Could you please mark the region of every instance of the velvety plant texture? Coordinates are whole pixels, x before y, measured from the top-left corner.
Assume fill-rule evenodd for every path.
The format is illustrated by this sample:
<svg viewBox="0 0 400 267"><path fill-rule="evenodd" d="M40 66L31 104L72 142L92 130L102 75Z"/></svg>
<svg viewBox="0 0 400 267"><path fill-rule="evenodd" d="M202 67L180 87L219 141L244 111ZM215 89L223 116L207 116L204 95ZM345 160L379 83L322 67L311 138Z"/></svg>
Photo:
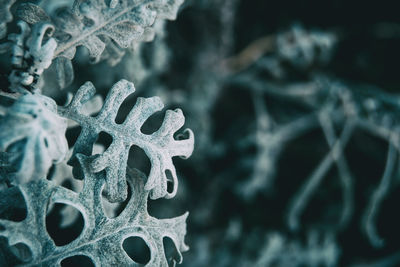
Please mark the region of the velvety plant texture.
<svg viewBox="0 0 400 267"><path fill-rule="evenodd" d="M289 0L0 0L0 266L98 266L271 267L330 267L339 266L362 267L400 267L400 218L396 212L400 198L400 83L398 71L400 56L400 19L396 1Z"/></svg>

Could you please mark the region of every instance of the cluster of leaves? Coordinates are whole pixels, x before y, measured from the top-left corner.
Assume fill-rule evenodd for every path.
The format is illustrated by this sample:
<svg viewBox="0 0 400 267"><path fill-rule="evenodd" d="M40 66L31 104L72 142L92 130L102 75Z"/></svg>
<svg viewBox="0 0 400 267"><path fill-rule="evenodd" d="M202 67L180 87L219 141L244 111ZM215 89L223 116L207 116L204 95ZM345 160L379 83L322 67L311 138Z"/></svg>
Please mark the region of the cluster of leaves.
<svg viewBox="0 0 400 267"><path fill-rule="evenodd" d="M175 20L181 0L106 1L76 1L70 6L65 1L49 11L46 1L19 4L15 11L20 33L8 34L8 40L2 44L3 52L12 51L11 68L8 87L1 88L0 130L1 202L0 234L1 238L0 266L50 266L69 265L77 256L79 265L109 266L113 265L134 266L142 264L149 266L167 266L182 262L181 252L187 251L189 247L185 243L187 211L183 216L167 219L158 219L149 215L147 205L149 199L173 198L178 190L178 179L172 158L178 156L186 159L192 154L194 143L193 132L187 129L181 134L175 134L184 124L184 117L181 109L167 110L159 129L151 133L143 133L143 126L153 114L163 109L163 103L159 97L137 98L136 103L122 123L116 123L121 104L136 90L132 83L122 79L113 85L103 103L92 83L86 82L64 106L58 106L53 99L42 94L44 85L43 72L54 63L60 87L65 86L73 80L72 61L78 46L86 47L93 64L105 58L111 66L120 60L126 48L137 46L139 42L152 40L163 19ZM150 161L150 171L147 175L127 164L132 145L141 148ZM2 37L6 36L6 26L12 19L10 8L15 1L0 2L1 13L5 15L1 23ZM135 244L126 245L126 241L136 237L143 241L143 249L148 251L148 259L143 261L143 254L136 258L129 251L137 249ZM68 232L57 236L52 229L69 229L73 232L80 227L80 231L71 240ZM77 141L73 142L66 134L80 125L81 131ZM112 140L108 148L97 144L102 141L101 132L111 136ZM166 255L165 239L171 240L175 256ZM51 214L60 212L61 219L54 219ZM66 205L60 210L59 204Z"/></svg>
<svg viewBox="0 0 400 267"><path fill-rule="evenodd" d="M61 88L70 84L74 78L73 68L71 61L75 56L77 47L82 46L86 47L90 58L93 64L105 59L112 66L118 63L124 54L124 49L136 47L138 43L152 41L162 21L167 19L172 20L176 19L177 11L184 0L124 1L100 1L75 1L71 7L61 5L52 14L48 14L40 5L29 3L19 5L16 12L19 19L32 26L34 33L29 38L29 27L22 22L21 33L10 39L15 43L13 49L13 57L23 58L27 63L20 62L14 66L30 74L40 74L54 62L57 73L57 79ZM5 33L5 23L9 22L11 15L9 9L13 1L2 4L5 19L3 27ZM49 40L43 45L43 38L45 33L49 36ZM15 78L10 77L11 83L16 83L19 76ZM26 44L28 51L19 51L19 48L24 49ZM11 90L17 91L16 85L12 85ZM48 4L43 1L42 6ZM47 31L50 26L52 31ZM28 37L28 42L24 43Z"/></svg>
<svg viewBox="0 0 400 267"><path fill-rule="evenodd" d="M117 1L35 1L17 7L14 16L23 19L31 31L42 32L32 24L55 25L54 30L45 30L42 40L44 44L52 38L57 42L50 65L33 85L66 106L58 108L58 116L69 118L67 136L71 155L51 169L47 179L52 183L69 186L79 197L86 184L85 172L102 179L103 215L117 218L126 211L126 202L117 202L126 197L135 204L135 190L149 194L148 208L150 214L165 218L191 210L188 241L192 249L185 254L184 266L398 266L400 261L398 219L392 215L399 201L399 131L397 90L400 86L397 71L399 36L399 22L394 6L362 3L364 11L359 13L359 3L342 1L294 1L289 5L283 1L209 0L185 0L178 21L168 24L163 20L175 17L180 1L155 0ZM180 111L170 111L165 120L171 122L170 127L158 127L162 122L160 99L169 108L183 107L189 127L196 132L196 151L190 161L176 162L180 178L180 186L173 205L161 199L174 195L176 186L171 159L174 155L186 156L187 146L174 132L182 124ZM6 76L13 70L34 78L37 73L26 68L33 53L28 52L20 69L5 64L7 57L0 57L1 74ZM59 214L63 227L71 229L84 208L70 205ZM18 176L13 159L6 153L0 154L1 176L8 177L10 170ZM137 167L149 176L155 175L161 179L130 182L132 174L125 165ZM134 81L139 93L146 97L157 95L161 97L138 100L127 96L133 89L123 79ZM104 107L93 94L93 85L86 83L76 94L76 87L91 80L105 100ZM11 22L10 5L15 1L8 1L0 11ZM147 107L157 113L135 117L140 107ZM18 48L5 41L0 47L4 53ZM4 27L22 37L12 22L0 24ZM58 206L50 203L47 210L49 218ZM10 249L21 256L22 245L14 245ZM153 254L161 243L158 234L155 248L147 241ZM70 244L81 242L87 250L85 237L79 237ZM116 19L117 24L105 24L104 17ZM191 132L184 132L184 140L190 144ZM127 121L134 116L137 123L128 127ZM98 260L97 256L81 250L80 253ZM133 215L139 222L147 213ZM182 251L179 239L172 247ZM6 103L0 114L4 117L8 109ZM103 114L105 108L113 114L109 118ZM168 151L175 143L180 151ZM28 36L20 39L25 43L32 42ZM48 161L63 160L58 157L48 157ZM50 245L48 255L58 250ZM20 87L21 79L14 79L16 87ZM22 143L8 148L14 152ZM127 131L134 133L131 138L125 138ZM122 160L115 151L124 151ZM113 238L122 241L119 231Z"/></svg>

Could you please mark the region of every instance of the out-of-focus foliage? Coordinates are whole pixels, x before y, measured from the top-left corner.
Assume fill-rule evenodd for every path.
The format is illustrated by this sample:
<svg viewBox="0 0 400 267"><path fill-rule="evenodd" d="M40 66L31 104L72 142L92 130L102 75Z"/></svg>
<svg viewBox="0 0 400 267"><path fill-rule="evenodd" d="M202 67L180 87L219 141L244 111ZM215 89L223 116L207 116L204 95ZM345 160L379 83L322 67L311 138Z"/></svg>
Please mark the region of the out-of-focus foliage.
<svg viewBox="0 0 400 267"><path fill-rule="evenodd" d="M192 161L182 163L183 176L192 177L184 180L180 206L190 202L194 210L189 226L189 246L187 266L257 266L333 266L370 265L398 266L399 232L392 214L398 202L398 154L398 89L400 84L394 69L400 56L396 48L399 43L399 21L390 7L373 7L366 3L330 2L324 4L314 1L283 3L276 1L237 1L231 0L209 1L187 1L176 24L168 26L166 42L170 49L170 68L148 80L143 84L158 84L171 105L183 105L188 123L196 134L196 144ZM283 242L283 249L272 256L268 256L268 236L275 236ZM354 18L359 4L368 8L357 23ZM317 253L309 242L317 244Z"/></svg>
<svg viewBox="0 0 400 267"><path fill-rule="evenodd" d="M104 99L113 84L122 79L134 81L137 94L122 99L114 121L121 125L137 102L136 95L147 97L158 95L168 109L182 108L185 112L186 122L197 136L192 158L188 161L173 160L181 181L175 200L149 201L149 213L162 219L189 210L187 242L191 249L185 255L184 266L398 266L400 262L400 241L399 220L394 214L400 199L399 188L399 92L400 84L397 67L400 57L400 22L395 2L336 1L186 0L179 11L177 22L160 20L152 25L154 40L150 43L135 43L131 49L110 50L115 44L105 47L96 65L90 64L90 51L84 47L77 48L74 60L58 58L43 74L42 92L62 104L67 103L80 85L90 79ZM127 163L149 175L152 166L144 151L132 145L127 156ZM72 1L45 1L32 1L53 18L60 7L74 8ZM164 118L164 113L156 112L146 122L137 127L142 133L151 134L156 133ZM71 149L81 134L79 127L71 122L66 136ZM101 134L90 145L103 145L105 149L92 155L106 153L114 139ZM104 200L103 204L114 217L123 207L123 202L115 205ZM94 108L84 112L86 117L97 117L102 105L98 101ZM10 167L6 154L0 154L0 166ZM77 212L66 208L61 210L60 218L72 213L77 219ZM10 68L1 57L2 74L7 76ZM77 189L69 179L58 182ZM12 23L7 25L8 32L16 32ZM117 1L105 1L109 8ZM45 18L37 9L34 16ZM100 37L103 43L108 44L109 38ZM62 170L54 168L55 178Z"/></svg>
<svg viewBox="0 0 400 267"><path fill-rule="evenodd" d="M10 11L11 5L16 1L14 0L2 0L0 3L0 17L2 18L0 24L0 39L6 36L7 32L6 24L12 20L12 15Z"/></svg>
<svg viewBox="0 0 400 267"><path fill-rule="evenodd" d="M39 78L43 71L51 65L57 44L56 40L50 36L54 33L54 26L47 22L39 22L33 25L32 29L23 21L19 21L20 33L18 34L9 34L8 39L12 41L12 59L11 61L13 69L9 76L9 80L10 84L9 91L14 92L22 92L28 88L30 91L34 91L38 89ZM45 37L49 38L44 42Z"/></svg>
<svg viewBox="0 0 400 267"><path fill-rule="evenodd" d="M7 161L14 166L15 172L10 173L10 182L16 184L24 183L46 177L49 169L54 163L58 163L65 159L68 151L68 145L64 135L67 128L67 121L57 114L57 108L55 102L50 98L39 95L24 95L17 100L8 110L1 122L0 127L0 149L8 154Z"/></svg>

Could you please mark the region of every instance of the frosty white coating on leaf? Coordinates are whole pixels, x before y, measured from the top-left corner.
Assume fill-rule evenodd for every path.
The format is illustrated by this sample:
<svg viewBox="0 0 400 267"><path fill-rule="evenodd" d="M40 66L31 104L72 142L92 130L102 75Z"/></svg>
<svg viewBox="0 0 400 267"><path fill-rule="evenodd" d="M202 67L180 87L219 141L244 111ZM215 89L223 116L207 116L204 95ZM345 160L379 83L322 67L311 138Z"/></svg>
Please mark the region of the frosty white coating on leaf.
<svg viewBox="0 0 400 267"><path fill-rule="evenodd" d="M164 120L158 131L148 135L142 133L140 129L146 120L153 114L164 107L159 97L145 98L138 98L135 105L122 124L117 124L115 120L118 110L125 98L135 91L133 84L125 80L121 80L112 87L99 114L95 117L84 115L81 110L84 103L88 101L95 93L95 87L89 82L85 83L78 91L68 106L60 111L61 115L77 122L83 127L74 148L74 154L79 153L91 155L93 145L101 131L111 134L113 141L104 153L95 156L90 164L91 169L95 172L106 171L107 198L113 202L125 200L127 193L125 175L129 150L132 144L142 148L149 158L152 166L144 189L150 190L150 198L155 199L163 197L170 198L174 197L177 191L178 182L175 168L171 157L178 156L185 158L189 157L193 151L194 141L193 133L190 129L184 130L188 137L182 140L174 140L174 133L184 125L184 117L180 109L173 110L167 110ZM166 171L171 173L173 186L172 192L167 192L167 184L168 180ZM72 160L71 164L76 165Z"/></svg>
<svg viewBox="0 0 400 267"><path fill-rule="evenodd" d="M0 231L1 236L7 237L9 245L20 243L26 244L30 249L32 253L31 259L27 259L21 266L60 266L61 261L66 258L77 255L87 255L96 266L137 266L135 262L127 255L122 246L124 240L129 237L136 236L142 238L150 249L151 258L146 266L157 267L168 267L168 263L164 253L163 238L170 237L177 249L179 262L183 261L181 253L189 249L184 242L184 237L186 233L186 220L188 213L178 217L160 220L150 216L147 211L148 192L144 188L144 175L136 170L129 170L127 177L128 183L132 190L132 196L124 210L118 217L111 219L104 214L101 202L101 195L104 185L104 179L103 174L95 174L90 171L90 158L79 154L78 157L84 173L84 188L79 194L46 180L33 181L19 186L27 204L27 218L20 222L14 222L0 219L0 223L6 230ZM47 233L46 228L46 211L48 202L61 203L73 206L82 213L85 223L82 232L78 238L64 246L57 246Z"/></svg>
<svg viewBox="0 0 400 267"><path fill-rule="evenodd" d="M67 121L58 115L55 102L51 99L45 96L28 94L19 98L9 110L5 116L0 122L0 151L8 151L10 156L9 161L12 162L17 171L15 175L15 183L25 183L29 181L45 177L52 164L63 160L68 152L68 145L65 137L65 133L67 126Z"/></svg>
<svg viewBox="0 0 400 267"><path fill-rule="evenodd" d="M29 3L23 3L19 5L18 4L17 14L18 18L22 19L24 21L30 24L34 24L40 22L50 21L49 17L46 13L41 7L34 4L27 2Z"/></svg>
<svg viewBox="0 0 400 267"><path fill-rule="evenodd" d="M91 0L89 1L75 1L73 11L66 10L55 17L54 21L59 31L56 34L59 44L55 52L55 56L61 56L70 59L74 57L77 46L85 46L89 51L90 56L95 63L103 57L107 57L107 48L112 50L130 47L133 43L145 39L149 31L157 19L164 19L175 20L179 6L183 3L183 0L138 0L112 1L108 4L103 0Z"/></svg>

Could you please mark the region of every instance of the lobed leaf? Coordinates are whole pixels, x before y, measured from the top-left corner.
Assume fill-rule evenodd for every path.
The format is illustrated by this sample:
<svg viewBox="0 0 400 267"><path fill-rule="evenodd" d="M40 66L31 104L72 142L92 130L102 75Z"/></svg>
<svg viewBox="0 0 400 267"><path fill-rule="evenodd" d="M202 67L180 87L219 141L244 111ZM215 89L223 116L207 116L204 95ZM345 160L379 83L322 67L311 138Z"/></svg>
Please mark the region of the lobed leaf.
<svg viewBox="0 0 400 267"><path fill-rule="evenodd" d="M144 150L151 163L151 170L145 186L145 190L150 190L150 198L155 199L163 197L170 198L174 197L177 191L178 183L176 171L171 158L177 156L188 158L193 151L194 141L193 133L190 129L184 130L188 138L176 141L173 134L184 125L184 117L180 109L166 111L165 117L160 129L152 134L143 134L140 129L146 120L153 114L164 107L159 97L145 98L138 98L135 105L122 124L116 124L115 119L120 106L126 97L135 91L133 84L125 80L121 80L112 87L99 114L95 118L82 113L83 104L89 100L95 93L95 87L89 82L85 83L78 91L68 106L60 111L61 115L75 121L83 127L74 148L73 155L80 153L91 156L93 145L100 132L106 132L113 137L111 145L101 154L94 157L90 165L91 169L95 172L106 171L106 180L107 198L112 202L123 201L127 195L127 189L125 180L128 156L130 147L135 145ZM173 182L173 188L171 192L167 191L167 182ZM79 167L76 161L72 160L70 164ZM167 180L169 173L173 181ZM74 173L79 177L78 170Z"/></svg>
<svg viewBox="0 0 400 267"><path fill-rule="evenodd" d="M74 7L72 11L65 9L54 18L54 22L59 30L56 34L59 43L54 56L61 56L70 59L74 57L77 46L85 46L88 50L90 56L95 63L103 57L102 55L108 46L120 49L127 48L137 41L141 41L148 40L148 34L156 20L163 19L167 19L171 20L175 19L179 7L183 2L183 0L138 0L112 1L108 4L103 0L91 0L87 1L75 1Z"/></svg>
<svg viewBox="0 0 400 267"><path fill-rule="evenodd" d="M150 216L147 211L148 192L144 188L145 175L136 170L129 170L127 176L128 183L132 190L132 196L127 205L120 215L111 219L105 215L101 204L102 192L104 185L103 173L95 174L90 171L90 158L80 154L77 156L82 167L85 178L83 190L78 194L66 188L59 186L48 180L38 180L19 186L27 205L27 216L22 222L16 222L5 220L0 220L0 224L5 230L0 231L0 236L6 237L10 246L20 243L27 245L31 253L31 257L25 260L20 266L60 266L61 261L66 258L78 255L88 256L96 266L136 266L136 262L129 258L122 246L124 240L132 236L136 236L142 238L150 249L151 256L150 260L146 266L160 266L167 267L168 263L164 253L163 238L168 236L173 241L178 251L178 262L182 261L181 253L189 249L184 242L184 237L186 233L186 220L188 213L178 217L160 220ZM82 213L84 220L84 228L79 237L70 243L63 246L56 246L46 230L46 214L48 202L68 204L74 207Z"/></svg>

